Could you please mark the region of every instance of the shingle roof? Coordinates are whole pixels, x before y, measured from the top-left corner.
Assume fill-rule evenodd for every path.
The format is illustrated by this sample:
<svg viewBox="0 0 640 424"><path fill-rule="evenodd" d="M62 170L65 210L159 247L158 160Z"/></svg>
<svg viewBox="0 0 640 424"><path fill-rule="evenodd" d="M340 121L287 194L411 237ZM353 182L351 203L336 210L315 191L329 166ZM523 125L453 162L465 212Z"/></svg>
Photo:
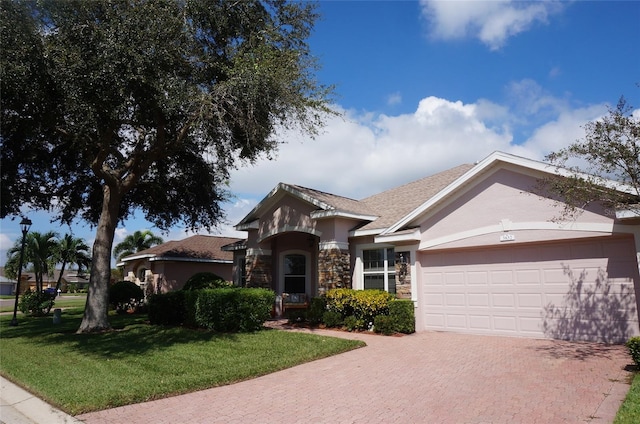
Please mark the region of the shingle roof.
<svg viewBox="0 0 640 424"><path fill-rule="evenodd" d="M221 247L243 240L238 238L201 235L196 235L180 240L170 241L133 254L122 259L122 261L127 261L142 255L149 256L169 258L181 258L233 261L233 252L229 251L223 251Z"/></svg>
<svg viewBox="0 0 640 424"><path fill-rule="evenodd" d="M475 166L467 163L459 166L383 192L363 199L360 202L365 204L370 210L373 210L380 217L372 222L360 228L360 230L381 229L387 228L395 223L442 190L458 178Z"/></svg>
<svg viewBox="0 0 640 424"><path fill-rule="evenodd" d="M291 184L286 184L289 186L300 192L317 200L333 208L338 211L366 215L377 215L375 211L371 210L368 205L357 200L324 192L317 190Z"/></svg>

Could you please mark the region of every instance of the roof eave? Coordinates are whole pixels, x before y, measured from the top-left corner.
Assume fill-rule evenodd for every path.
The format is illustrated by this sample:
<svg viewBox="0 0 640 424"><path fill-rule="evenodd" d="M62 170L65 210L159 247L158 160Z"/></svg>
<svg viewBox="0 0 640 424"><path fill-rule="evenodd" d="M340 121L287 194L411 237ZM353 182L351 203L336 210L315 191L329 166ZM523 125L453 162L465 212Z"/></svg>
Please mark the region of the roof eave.
<svg viewBox="0 0 640 424"><path fill-rule="evenodd" d="M329 210L318 210L311 212L310 217L313 219L340 218L344 218L349 219L363 221L374 221L379 217L372 215L368 215L355 213L346 211L342 211L334 209Z"/></svg>

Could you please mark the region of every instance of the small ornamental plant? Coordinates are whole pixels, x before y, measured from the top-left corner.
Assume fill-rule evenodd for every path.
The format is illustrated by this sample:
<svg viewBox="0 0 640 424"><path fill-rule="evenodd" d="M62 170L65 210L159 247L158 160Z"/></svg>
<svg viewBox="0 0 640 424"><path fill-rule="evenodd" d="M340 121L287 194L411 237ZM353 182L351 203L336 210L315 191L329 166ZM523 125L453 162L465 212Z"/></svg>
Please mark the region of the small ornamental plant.
<svg viewBox="0 0 640 424"><path fill-rule="evenodd" d="M626 345L629 350L631 356L636 365L640 367L640 336L636 336L629 339L626 343Z"/></svg>

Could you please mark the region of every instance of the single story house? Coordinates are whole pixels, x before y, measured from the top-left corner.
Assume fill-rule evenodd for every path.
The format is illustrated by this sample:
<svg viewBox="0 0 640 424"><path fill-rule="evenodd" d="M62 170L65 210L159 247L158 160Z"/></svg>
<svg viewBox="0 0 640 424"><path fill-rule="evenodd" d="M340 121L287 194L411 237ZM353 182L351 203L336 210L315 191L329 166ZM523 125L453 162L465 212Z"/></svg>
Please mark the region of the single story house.
<svg viewBox="0 0 640 424"><path fill-rule="evenodd" d="M16 287L16 280L6 277L5 272L5 268L0 266L0 295L14 295Z"/></svg>
<svg viewBox="0 0 640 424"><path fill-rule="evenodd" d="M460 166L360 200L356 200L291 184L279 183L235 228L247 232L247 240L224 248L234 254L237 285L272 288L277 294L300 300L320 295L333 288L382 289L414 302L417 331L432 330L478 334L618 342L639 334L638 317L640 242L640 218L637 213L607 210L600 205L589 205L571 221L557 219L562 209L557 202L540 193L539 179L564 172L548 164L496 151L477 164Z"/></svg>
<svg viewBox="0 0 640 424"><path fill-rule="evenodd" d="M223 246L243 241L237 238L202 235L195 235L182 240L171 241L158 245L123 258L117 266L124 268L124 278L137 284L148 292L155 293L181 289L189 278L193 275L200 272L211 272L228 281L233 281L233 252L221 250Z"/></svg>

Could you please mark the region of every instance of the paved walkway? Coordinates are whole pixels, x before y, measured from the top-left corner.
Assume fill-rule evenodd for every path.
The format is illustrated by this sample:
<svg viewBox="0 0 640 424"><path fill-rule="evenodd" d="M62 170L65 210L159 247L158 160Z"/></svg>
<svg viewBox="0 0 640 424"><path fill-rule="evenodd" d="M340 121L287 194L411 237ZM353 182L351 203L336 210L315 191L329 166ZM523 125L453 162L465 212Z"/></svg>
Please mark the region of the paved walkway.
<svg viewBox="0 0 640 424"><path fill-rule="evenodd" d="M89 424L133 423L138 424L190 423L510 423L611 423L627 391L630 374L624 368L632 363L624 346L605 346L596 344L427 332L403 337L391 337L333 332L319 330L315 333L366 340L367 347L285 370L248 381L174 397L86 414L75 417Z"/></svg>

